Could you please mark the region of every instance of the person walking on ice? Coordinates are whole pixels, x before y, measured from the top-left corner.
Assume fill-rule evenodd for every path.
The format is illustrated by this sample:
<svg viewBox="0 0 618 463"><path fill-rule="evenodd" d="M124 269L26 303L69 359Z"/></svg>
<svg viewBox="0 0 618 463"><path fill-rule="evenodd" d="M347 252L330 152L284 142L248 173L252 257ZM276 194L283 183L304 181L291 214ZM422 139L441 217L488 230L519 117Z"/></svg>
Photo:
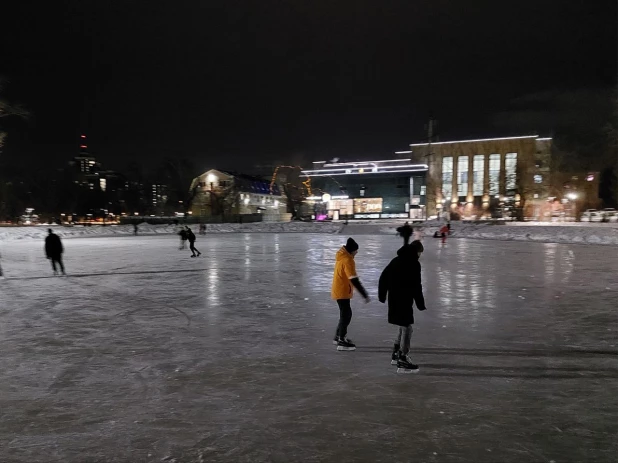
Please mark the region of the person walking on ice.
<svg viewBox="0 0 618 463"><path fill-rule="evenodd" d="M397 233L402 237L404 241L404 245L408 245L411 237L413 234L413 230L412 225L411 227L407 221L406 221L404 225L396 229Z"/></svg>
<svg viewBox="0 0 618 463"><path fill-rule="evenodd" d="M361 283L356 273L354 257L358 253L359 246L352 238L348 238L346 244L337 253L331 291L332 298L337 301L340 313L339 321L333 343L337 345L337 350L342 351L352 351L356 349L355 345L351 340L347 338L347 332L352 316L351 302L354 287L358 291L365 300L367 304L370 300L369 295Z"/></svg>
<svg viewBox="0 0 618 463"><path fill-rule="evenodd" d="M379 281L378 297L381 303L388 301L388 322L399 327L398 334L395 341L391 361L391 365L397 365L397 373L417 373L419 368L409 356L412 331L414 320L413 306L414 302L420 311L426 310L421 281L421 266L419 260L424 249L421 241L413 241L410 245L405 245L397 251L397 255L382 272Z"/></svg>
<svg viewBox="0 0 618 463"><path fill-rule="evenodd" d="M51 260L54 275L58 275L57 268L57 263L63 275L66 275L65 270L62 259L62 254L64 250L60 237L53 232L52 229L48 229L48 235L45 240L45 250L47 259Z"/></svg>
<svg viewBox="0 0 618 463"><path fill-rule="evenodd" d="M186 228L182 227L178 233L178 234L180 237L180 243L179 250L183 250L186 249L187 233L187 232Z"/></svg>
<svg viewBox="0 0 618 463"><path fill-rule="evenodd" d="M201 252L195 248L194 244L196 240L196 237L192 230L187 226L186 227L186 235L189 242L189 246L192 253L191 257L199 257L201 254Z"/></svg>

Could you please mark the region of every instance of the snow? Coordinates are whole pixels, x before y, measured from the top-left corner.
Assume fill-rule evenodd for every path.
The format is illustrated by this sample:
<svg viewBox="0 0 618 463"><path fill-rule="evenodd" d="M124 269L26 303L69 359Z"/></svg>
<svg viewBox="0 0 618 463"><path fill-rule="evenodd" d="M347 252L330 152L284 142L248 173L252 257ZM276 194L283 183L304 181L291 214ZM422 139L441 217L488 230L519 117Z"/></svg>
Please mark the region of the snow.
<svg viewBox="0 0 618 463"><path fill-rule="evenodd" d="M449 238L462 238L492 240L577 244L589 244L618 246L618 224L586 223L562 223L558 224L510 223L501 222L497 224L481 223L452 222L452 234ZM396 229L404 222L400 221L383 221L351 222L347 225L341 222L311 223L303 222L233 224L209 224L207 234L232 233L285 233L371 235L396 235ZM133 226L125 226L53 227L54 231L63 238L117 236L133 236ZM47 233L47 225L37 227L0 227L0 241L29 240L43 240ZM139 235L175 235L179 228L173 225L156 225L140 224ZM416 239L430 239L433 235L444 223L432 221L413 224ZM193 224L192 229L197 233L198 226Z"/></svg>
<svg viewBox="0 0 618 463"><path fill-rule="evenodd" d="M131 236L135 233L133 225L113 225L107 226L96 225L92 226L76 226L72 227L62 226L0 227L0 241L26 240L30 239L41 240L47 235L48 228L52 228L56 234L64 238L118 236ZM257 223L241 224L235 223L207 224L207 233L338 233L344 225L337 223L324 223L286 222L284 223ZM138 226L138 235L175 235L181 228L177 225L152 225L144 223ZM199 225L191 225L192 230L197 234Z"/></svg>
<svg viewBox="0 0 618 463"><path fill-rule="evenodd" d="M418 375L397 375L390 363L390 350L396 329L386 323L386 307L375 301L378 277L401 243L391 235L352 235L360 245L356 269L374 300L367 306L354 298L350 337L359 345L356 352L338 352L331 343L338 316L336 304L328 297L334 256L349 234L222 233L199 236L196 245L205 255L191 260L188 250L179 251L176 235L94 237L65 240L68 277L52 277L49 263L43 257L41 240L14 240L4 246L2 263L7 279L0 282L0 372L0 462L30 462L288 462L473 461L481 463L536 461L614 461L618 403L617 295L618 249L611 247L455 239L442 246L438 240L426 240L422 262L427 311L416 313L411 353L421 369Z"/></svg>
<svg viewBox="0 0 618 463"><path fill-rule="evenodd" d="M478 223L451 222L452 234L449 238L460 238L492 240L576 244L589 244L613 246L618 246L618 226L614 224L552 224L506 223L502 222L498 224ZM357 223L349 225L343 229L342 233L352 234L373 235L377 234L388 235L395 235L398 224L364 224ZM420 224L412 224L415 230L415 237L422 239L432 239L434 232L438 231L445 223L433 221Z"/></svg>

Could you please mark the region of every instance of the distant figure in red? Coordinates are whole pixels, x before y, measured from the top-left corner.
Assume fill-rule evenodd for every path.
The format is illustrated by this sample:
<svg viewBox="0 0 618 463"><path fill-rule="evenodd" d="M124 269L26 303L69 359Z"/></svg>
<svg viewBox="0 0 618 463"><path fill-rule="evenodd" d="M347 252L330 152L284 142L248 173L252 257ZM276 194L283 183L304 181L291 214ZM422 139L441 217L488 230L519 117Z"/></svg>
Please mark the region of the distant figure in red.
<svg viewBox="0 0 618 463"><path fill-rule="evenodd" d="M443 245L446 241L447 236L449 233L450 232L449 227L448 225L445 225L441 227L440 231L442 242Z"/></svg>

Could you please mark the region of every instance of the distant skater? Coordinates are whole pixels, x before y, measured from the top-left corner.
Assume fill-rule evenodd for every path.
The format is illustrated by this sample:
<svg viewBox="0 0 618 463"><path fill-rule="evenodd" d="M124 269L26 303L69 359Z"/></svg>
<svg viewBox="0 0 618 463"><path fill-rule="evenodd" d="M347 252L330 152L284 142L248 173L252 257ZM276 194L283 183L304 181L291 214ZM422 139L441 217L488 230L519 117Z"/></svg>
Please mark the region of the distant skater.
<svg viewBox="0 0 618 463"><path fill-rule="evenodd" d="M347 242L337 253L331 292L332 298L336 300L340 311L340 317L333 343L337 345L337 350L342 351L352 351L356 349L355 345L351 340L347 338L347 330L352 318L352 311L350 302L353 295L353 287L360 293L367 304L370 300L369 295L361 283L356 273L354 257L358 253L359 246L352 238L348 238Z"/></svg>
<svg viewBox="0 0 618 463"><path fill-rule="evenodd" d="M404 225L400 227L396 230L401 237L402 237L404 241L404 245L410 244L409 243L410 239L413 233L413 228L409 225L410 224L406 221Z"/></svg>
<svg viewBox="0 0 618 463"><path fill-rule="evenodd" d="M449 235L450 231L449 225L445 225L441 227L440 232L441 240L442 244L445 244L446 242L447 236Z"/></svg>
<svg viewBox="0 0 618 463"><path fill-rule="evenodd" d="M58 265L63 275L66 275L65 270L62 259L62 255L64 250L61 240L59 236L53 233L52 229L48 229L48 235L45 240L45 250L47 259L51 260L54 275L58 275L57 266Z"/></svg>
<svg viewBox="0 0 618 463"><path fill-rule="evenodd" d="M137 236L138 234L138 224L134 224L134 236Z"/></svg>
<svg viewBox="0 0 618 463"><path fill-rule="evenodd" d="M187 226L186 228L187 238L189 242L192 253L191 257L198 257L202 254L196 249L194 244L196 240L196 237L192 230Z"/></svg>
<svg viewBox="0 0 618 463"><path fill-rule="evenodd" d="M186 249L186 244L188 236L187 231L185 228L181 228L181 229L178 234L180 237L180 245L179 250L183 250Z"/></svg>
<svg viewBox="0 0 618 463"><path fill-rule="evenodd" d="M421 281L421 268L419 260L423 249L422 243L414 240L411 244L405 245L397 251L397 255L382 272L379 281L379 300L382 304L388 301L388 322L399 327L398 334L395 341L391 361L391 365L397 365L397 373L415 373L419 371L419 367L413 363L409 355L412 329L414 323L413 304L415 303L420 312L426 310Z"/></svg>
<svg viewBox="0 0 618 463"><path fill-rule="evenodd" d="M4 279L4 274L3 276L2 267L0 263L0 279ZM0 254L0 258L1 260L1 256Z"/></svg>

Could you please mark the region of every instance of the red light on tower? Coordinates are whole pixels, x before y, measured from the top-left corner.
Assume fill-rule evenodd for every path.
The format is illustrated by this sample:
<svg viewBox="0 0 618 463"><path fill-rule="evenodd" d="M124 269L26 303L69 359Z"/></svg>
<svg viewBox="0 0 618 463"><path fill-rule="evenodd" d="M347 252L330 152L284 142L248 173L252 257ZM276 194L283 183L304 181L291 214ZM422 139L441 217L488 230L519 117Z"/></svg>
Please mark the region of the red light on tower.
<svg viewBox="0 0 618 463"><path fill-rule="evenodd" d="M81 137L83 139L87 138L86 137L86 136L82 134Z"/></svg>
<svg viewBox="0 0 618 463"><path fill-rule="evenodd" d="M80 145L80 148L85 149L87 149L87 145Z"/></svg>

